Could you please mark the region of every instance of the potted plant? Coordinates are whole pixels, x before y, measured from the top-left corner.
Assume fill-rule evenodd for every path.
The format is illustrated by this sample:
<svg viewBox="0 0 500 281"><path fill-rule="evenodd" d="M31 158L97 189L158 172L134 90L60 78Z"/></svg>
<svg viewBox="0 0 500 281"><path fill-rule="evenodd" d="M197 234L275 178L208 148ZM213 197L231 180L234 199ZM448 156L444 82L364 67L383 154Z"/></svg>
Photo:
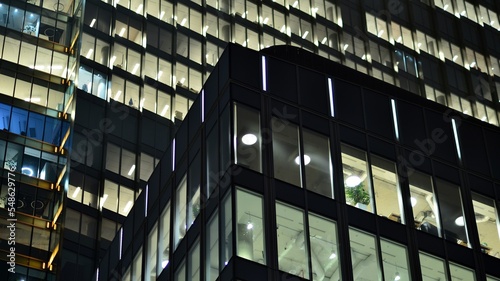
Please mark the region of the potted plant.
<svg viewBox="0 0 500 281"><path fill-rule="evenodd" d="M346 187L345 190L347 200L357 207L362 209L366 209L366 207L370 202L370 197L369 193L365 190L362 183L354 187Z"/></svg>

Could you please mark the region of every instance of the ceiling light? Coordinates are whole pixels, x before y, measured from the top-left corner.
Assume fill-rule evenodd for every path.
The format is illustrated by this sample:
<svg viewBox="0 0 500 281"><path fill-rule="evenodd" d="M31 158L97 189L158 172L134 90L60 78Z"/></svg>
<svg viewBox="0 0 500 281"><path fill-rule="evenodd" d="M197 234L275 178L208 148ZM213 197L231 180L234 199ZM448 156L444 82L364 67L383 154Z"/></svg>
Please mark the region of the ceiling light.
<svg viewBox="0 0 500 281"><path fill-rule="evenodd" d="M108 197L108 194L104 194L101 200L100 205L101 210L105 202Z"/></svg>
<svg viewBox="0 0 500 281"><path fill-rule="evenodd" d="M170 260L165 260L163 261L162 262L162 268L164 268L168 265L169 261Z"/></svg>
<svg viewBox="0 0 500 281"><path fill-rule="evenodd" d="M308 155L304 155L304 161L305 165L308 165L309 164L311 160L309 156ZM297 156L295 159L295 163L298 165L300 165L301 159L300 161L300 156Z"/></svg>
<svg viewBox="0 0 500 281"><path fill-rule="evenodd" d="M462 216L460 216L455 219L455 224L459 226L464 226L465 224L464 217Z"/></svg>
<svg viewBox="0 0 500 281"><path fill-rule="evenodd" d="M122 28L119 34L120 37L122 37L126 30L125 28Z"/></svg>
<svg viewBox="0 0 500 281"><path fill-rule="evenodd" d="M305 39L307 36L309 32L310 31L305 31L302 37L302 39Z"/></svg>
<svg viewBox="0 0 500 281"><path fill-rule="evenodd" d="M414 207L417 203L417 199L413 197L410 198L411 202L411 206Z"/></svg>
<svg viewBox="0 0 500 281"><path fill-rule="evenodd" d="M247 145L252 145L256 143L257 141L257 137L253 134L248 133L250 134L245 134L241 139L244 144Z"/></svg>
<svg viewBox="0 0 500 281"><path fill-rule="evenodd" d="M124 208L124 213L128 213L133 205L133 202L132 201L128 201Z"/></svg>
<svg viewBox="0 0 500 281"><path fill-rule="evenodd" d="M253 225L250 221L247 225L247 230L249 230L253 229L254 226Z"/></svg>
<svg viewBox="0 0 500 281"><path fill-rule="evenodd" d="M73 193L72 196L72 198L76 198L76 197L80 191L82 189L79 187L77 187Z"/></svg>
<svg viewBox="0 0 500 281"><path fill-rule="evenodd" d="M335 259L336 257L336 256L335 252L331 252L333 253L329 256L329 259Z"/></svg>
<svg viewBox="0 0 500 281"><path fill-rule="evenodd" d="M399 272L397 272L396 271L394 280L397 281L401 279Z"/></svg>
<svg viewBox="0 0 500 281"><path fill-rule="evenodd" d="M22 167L21 171L23 172L21 173L29 176L33 176L33 170L30 168L26 167Z"/></svg>
<svg viewBox="0 0 500 281"><path fill-rule="evenodd" d="M359 176L353 175L354 176L349 176L345 181L345 185L348 187L353 187L358 186L361 182L361 180Z"/></svg>
<svg viewBox="0 0 500 281"><path fill-rule="evenodd" d="M135 170L136 167L135 164L133 164L130 169L128 173L128 176L131 176Z"/></svg>
<svg viewBox="0 0 500 281"><path fill-rule="evenodd" d="M94 25L96 21L96 20L97 19L93 18L90 24L91 29Z"/></svg>

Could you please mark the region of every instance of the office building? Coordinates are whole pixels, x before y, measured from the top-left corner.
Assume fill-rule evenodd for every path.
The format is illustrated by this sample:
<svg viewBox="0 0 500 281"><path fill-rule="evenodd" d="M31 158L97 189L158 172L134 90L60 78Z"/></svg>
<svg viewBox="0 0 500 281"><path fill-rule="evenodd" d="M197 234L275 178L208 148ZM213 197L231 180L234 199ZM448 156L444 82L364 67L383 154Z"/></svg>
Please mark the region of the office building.
<svg viewBox="0 0 500 281"><path fill-rule="evenodd" d="M7 106L4 115L5 160L12 160L18 153L10 153L9 142L15 142L28 160L34 158L33 173L19 165L22 182L34 188L20 206L28 199L36 206L19 212L35 217L21 222L23 242L27 247L22 252L26 276L77 276L85 280L105 252L140 193L145 190L147 179L161 157L181 120L185 117L228 41L256 50L275 45L290 45L299 47L488 123L498 126L499 79L498 20L499 4L493 1L436 0L408 1L353 1L335 0L289 1L139 1L94 1L11 0L0 2L1 102ZM46 161L57 163L56 180L52 181L43 171ZM44 196L44 209L35 212L38 196ZM65 227L64 220L78 222L78 226ZM53 242L37 247L35 241L49 240ZM8 179L3 186L1 197L6 197ZM57 137L49 135L46 128L56 132ZM67 160L70 147L72 158ZM45 130L37 133L34 127ZM40 195L50 189L49 195Z"/></svg>
<svg viewBox="0 0 500 281"><path fill-rule="evenodd" d="M159 163L96 271L96 280L499 280L500 239L498 225L498 168L500 132L497 127L468 116L293 46L277 46L257 52L231 43L222 56Z"/></svg>

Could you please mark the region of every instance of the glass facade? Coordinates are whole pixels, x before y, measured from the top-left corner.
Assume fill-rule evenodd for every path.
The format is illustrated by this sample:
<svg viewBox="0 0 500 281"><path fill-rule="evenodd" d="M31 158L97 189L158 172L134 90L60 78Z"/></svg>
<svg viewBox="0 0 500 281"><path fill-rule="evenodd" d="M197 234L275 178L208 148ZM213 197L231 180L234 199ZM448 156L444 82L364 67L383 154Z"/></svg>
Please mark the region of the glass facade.
<svg viewBox="0 0 500 281"><path fill-rule="evenodd" d="M163 256L157 255L157 249L143 246L151 253L141 253L157 260L145 262L152 280L168 277L177 280L214 280L222 278L249 280L295 278L302 280L466 280L478 280L481 273L493 281L496 275L493 265L498 262L496 247L498 240L496 198L493 187L498 179L497 174L478 176L472 173L474 160L466 145L470 133L490 127L475 119L463 120L455 135L451 120L443 121L447 107L434 108L432 102L421 100L418 107L409 102L408 94L391 87L384 93L364 84L360 85L342 68L330 71L306 72L305 67L313 68L325 60L314 55L305 61L294 56L311 54L295 48L275 48L276 52L254 52L231 44L220 62L246 61L248 65L224 74L225 69L217 69L216 84L209 78L203 92L216 91L216 97L203 96L195 101L184 122L180 126L174 140L147 184L165 197L150 199L142 192L135 206L147 202L146 210L134 209L123 226L124 237L116 237L100 268L99 278L110 276L115 269L134 274L134 263L112 255L115 250L125 256L137 256L131 238L135 227L145 230L144 245L173 241L175 247L162 246ZM283 82L268 72L268 89L262 90L262 73L272 69L295 74L293 82ZM313 103L302 95L312 93L319 100L327 101L333 96L334 117L323 102ZM157 202L167 202L158 219L152 206ZM300 86L303 81L318 81L316 89ZM169 224L171 206L173 223L172 234L162 227ZM485 262L485 268L477 267L471 256ZM277 85L285 87L292 85L282 96ZM426 115L415 125L414 115ZM161 262L163 267L155 273L153 267ZM358 102L357 106L345 110L351 102ZM162 238L156 238L157 224ZM484 137L485 142L493 140L494 136ZM261 56L266 56L263 72ZM219 156L232 162L227 165ZM455 148L455 137L461 145ZM228 86L223 79L232 79ZM459 175L467 175L467 182Z"/></svg>
<svg viewBox="0 0 500 281"><path fill-rule="evenodd" d="M77 272L89 272L110 245L113 236L133 209L140 194L155 198L161 195L146 190L146 184L170 142L173 123L185 119L211 73L219 71L216 65L228 41L256 51L275 45L296 46L456 110L455 115L464 120L470 116L495 126L499 124L500 55L497 51L500 6L493 1L442 0L401 1L395 7L391 1L302 0L298 1L209 0L205 1L132 0L110 1L23 1L0 1L0 111L3 127L4 171L8 169L5 161L16 159L21 177L17 196L32 195L18 200L19 212L47 220L52 225L51 236L86 245L85 249L69 246L52 256L38 256L31 269L39 271L44 261L47 268L62 256L72 256L65 269L53 268L51 272L74 273L72 266L78 267ZM495 208L496 202L488 192L467 193L468 186L459 180L438 177L438 172L422 167L417 150L427 156L432 146L424 141L434 133L419 139L402 131L402 148L409 150L411 167L428 176L429 183L400 170L402 152L384 154L379 146L345 140L337 128L323 127L278 113L263 114L261 104L234 99L231 103L203 108L202 120L215 110L224 122L208 122L200 145L179 167L188 166L185 188L172 196L172 223L173 245L176 250L210 197L219 197L218 190L227 168L234 164L261 174L271 169L270 178L302 188L301 192L342 202L462 245L495 256L496 240L484 233L496 233L497 215L477 210ZM358 96L336 98L338 119L358 130L366 130L378 138L390 132L373 124L373 113L380 104L362 91ZM317 113L315 101L328 102L315 96L325 82L312 74L298 85L315 88L306 95L275 84L270 70L270 93ZM78 218L94 218L89 228L76 227L61 236L55 226L62 221L71 225L70 216L58 211L62 204L79 213ZM481 162L469 154L461 165L483 175ZM314 278L314 266L307 269L284 270L295 275ZM364 106L363 112L340 105L347 99ZM236 235L233 245L224 245L226 252L238 254ZM286 72L287 83L306 74ZM184 267L189 280L192 262L186 259ZM137 208L148 209L152 203L144 199ZM340 82L335 82L335 91L349 90ZM50 209L38 211L39 200ZM245 88L252 84L248 76L242 84ZM262 196L263 206L275 206ZM268 255L260 263L272 266ZM219 212L220 217L232 217L236 214ZM130 269L130 278L135 280L137 270ZM428 147L414 147L415 139ZM9 194L7 185L2 191L2 198ZM351 181L357 177L362 180L355 186ZM441 159L455 163L444 155L437 155ZM24 202L36 202L31 210ZM182 144L191 144L192 134ZM230 257L219 260L219 268ZM486 176L498 173L494 168ZM478 213L479 219L466 213ZM201 241L201 253L207 248ZM286 207L291 202L280 200ZM469 147L478 147L472 140ZM236 201L227 203L236 208ZM315 264L310 256L307 263Z"/></svg>

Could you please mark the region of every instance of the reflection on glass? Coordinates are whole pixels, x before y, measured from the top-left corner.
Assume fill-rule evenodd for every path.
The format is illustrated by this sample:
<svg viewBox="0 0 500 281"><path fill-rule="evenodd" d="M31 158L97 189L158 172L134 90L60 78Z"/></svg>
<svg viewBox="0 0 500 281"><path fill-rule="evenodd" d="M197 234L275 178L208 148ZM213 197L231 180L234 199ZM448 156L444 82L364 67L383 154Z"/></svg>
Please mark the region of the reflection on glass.
<svg viewBox="0 0 500 281"><path fill-rule="evenodd" d="M141 279L142 273L142 247L141 247L135 257L133 262L132 275L132 281L139 281L143 279Z"/></svg>
<svg viewBox="0 0 500 281"><path fill-rule="evenodd" d="M347 203L361 209L371 212L373 212L373 208L371 202L371 192L369 179L365 152L343 144L341 146L342 161L344 181L344 185Z"/></svg>
<svg viewBox="0 0 500 281"><path fill-rule="evenodd" d="M338 255L338 240L336 223L332 221L322 217L309 213L309 229L310 249L313 281L332 280L340 280L340 261Z"/></svg>
<svg viewBox="0 0 500 281"><path fill-rule="evenodd" d="M219 241L218 237L219 231L218 226L218 212L216 211L212 216L212 217L208 223L207 229L206 246L206 276L205 281L215 281L219 274Z"/></svg>
<svg viewBox="0 0 500 281"><path fill-rule="evenodd" d="M322 135L306 129L303 130L304 153L303 157L305 166L306 188L310 190L333 199L332 170L332 166L330 154L330 146L328 137Z"/></svg>
<svg viewBox="0 0 500 281"><path fill-rule="evenodd" d="M440 237L440 223L438 210L433 191L433 185L431 176L414 170L408 177L409 178L410 192L411 197L410 200L412 207L415 227L423 231Z"/></svg>
<svg viewBox="0 0 500 281"><path fill-rule="evenodd" d="M221 231L219 239L221 241L220 246L220 272L222 270L232 256L233 254L232 243L233 239L232 224L232 215L231 192L222 200L221 219Z"/></svg>
<svg viewBox="0 0 500 281"><path fill-rule="evenodd" d="M406 248L404 246L396 244L392 242L387 240L381 239L380 242L385 280L411 280L410 272L408 262L408 257Z"/></svg>
<svg viewBox="0 0 500 281"><path fill-rule="evenodd" d="M260 122L260 112L240 105L235 105L235 133L236 135L234 141L236 159L236 164L240 165L261 173L261 145Z"/></svg>
<svg viewBox="0 0 500 281"><path fill-rule="evenodd" d="M401 195L398 182L395 163L381 158L371 154L371 163L373 182L377 212L378 215L386 217L397 222L404 223L403 211L401 202Z"/></svg>
<svg viewBox="0 0 500 281"><path fill-rule="evenodd" d="M191 249L189 253L188 260L188 280L199 281L200 279L200 244L199 240L197 240L194 245Z"/></svg>
<svg viewBox="0 0 500 281"><path fill-rule="evenodd" d="M447 280L445 264L443 260L433 256L421 252L419 253L421 269L422 277L424 281L431 280Z"/></svg>
<svg viewBox="0 0 500 281"><path fill-rule="evenodd" d="M200 154L199 152L192 162L189 168L189 180L188 197L189 201L188 202L188 216L187 229L189 229L198 215L201 207L200 202L200 177L201 171Z"/></svg>
<svg viewBox="0 0 500 281"><path fill-rule="evenodd" d="M453 281L459 281L463 280L474 281L476 280L474 271L468 268L461 266L457 264L449 263L451 279Z"/></svg>
<svg viewBox="0 0 500 281"><path fill-rule="evenodd" d="M168 265L169 261L170 226L170 201L163 211L160 217L159 244L158 261L161 262L161 266L157 266L157 275L161 274L162 269Z"/></svg>
<svg viewBox="0 0 500 281"><path fill-rule="evenodd" d="M468 246L467 232L465 227L466 223L461 202L461 197L459 187L448 182L436 178L436 187L438 199L438 205L440 209L443 228L444 230L444 238L448 240L466 247Z"/></svg>
<svg viewBox="0 0 500 281"><path fill-rule="evenodd" d="M280 270L307 279L309 278L309 266L308 268L309 259L307 245L305 238L305 231L304 212L300 210L278 202L276 204L277 231L278 245L278 262Z"/></svg>
<svg viewBox="0 0 500 281"><path fill-rule="evenodd" d="M174 281L186 281L186 266L184 260L181 265L180 265L175 273L174 277Z"/></svg>
<svg viewBox="0 0 500 281"><path fill-rule="evenodd" d="M297 186L301 186L300 166L301 160L299 148L299 138L297 125L292 124L285 120L273 117L272 122L272 127L274 170L274 177Z"/></svg>
<svg viewBox="0 0 500 281"><path fill-rule="evenodd" d="M500 247L500 239L498 227L498 218L493 199L488 198L473 192L472 193L473 205L480 242L481 250L482 252L492 256L499 257Z"/></svg>
<svg viewBox="0 0 500 281"><path fill-rule="evenodd" d="M145 280L150 281L155 281L156 279L156 273L157 259L158 239L157 241L158 233L158 223L155 223L155 224L148 236L147 253L146 265Z"/></svg>
<svg viewBox="0 0 500 281"><path fill-rule="evenodd" d="M265 265L264 234L265 236L263 220L263 201L261 196L245 191L242 189L237 189L236 194L236 219L237 223L236 228L237 255L243 258L248 259Z"/></svg>
<svg viewBox="0 0 500 281"><path fill-rule="evenodd" d="M353 273L354 280L381 280L382 276L381 277L380 266L377 251L374 249L377 249L375 237L366 233L351 228L349 229L350 245Z"/></svg>
<svg viewBox="0 0 500 281"><path fill-rule="evenodd" d="M176 190L175 212L174 225L174 242L173 240L174 245L174 249L176 249L179 243L182 239L186 233L187 227L186 219L187 211L186 213L187 187L187 183L186 176L184 176Z"/></svg>

